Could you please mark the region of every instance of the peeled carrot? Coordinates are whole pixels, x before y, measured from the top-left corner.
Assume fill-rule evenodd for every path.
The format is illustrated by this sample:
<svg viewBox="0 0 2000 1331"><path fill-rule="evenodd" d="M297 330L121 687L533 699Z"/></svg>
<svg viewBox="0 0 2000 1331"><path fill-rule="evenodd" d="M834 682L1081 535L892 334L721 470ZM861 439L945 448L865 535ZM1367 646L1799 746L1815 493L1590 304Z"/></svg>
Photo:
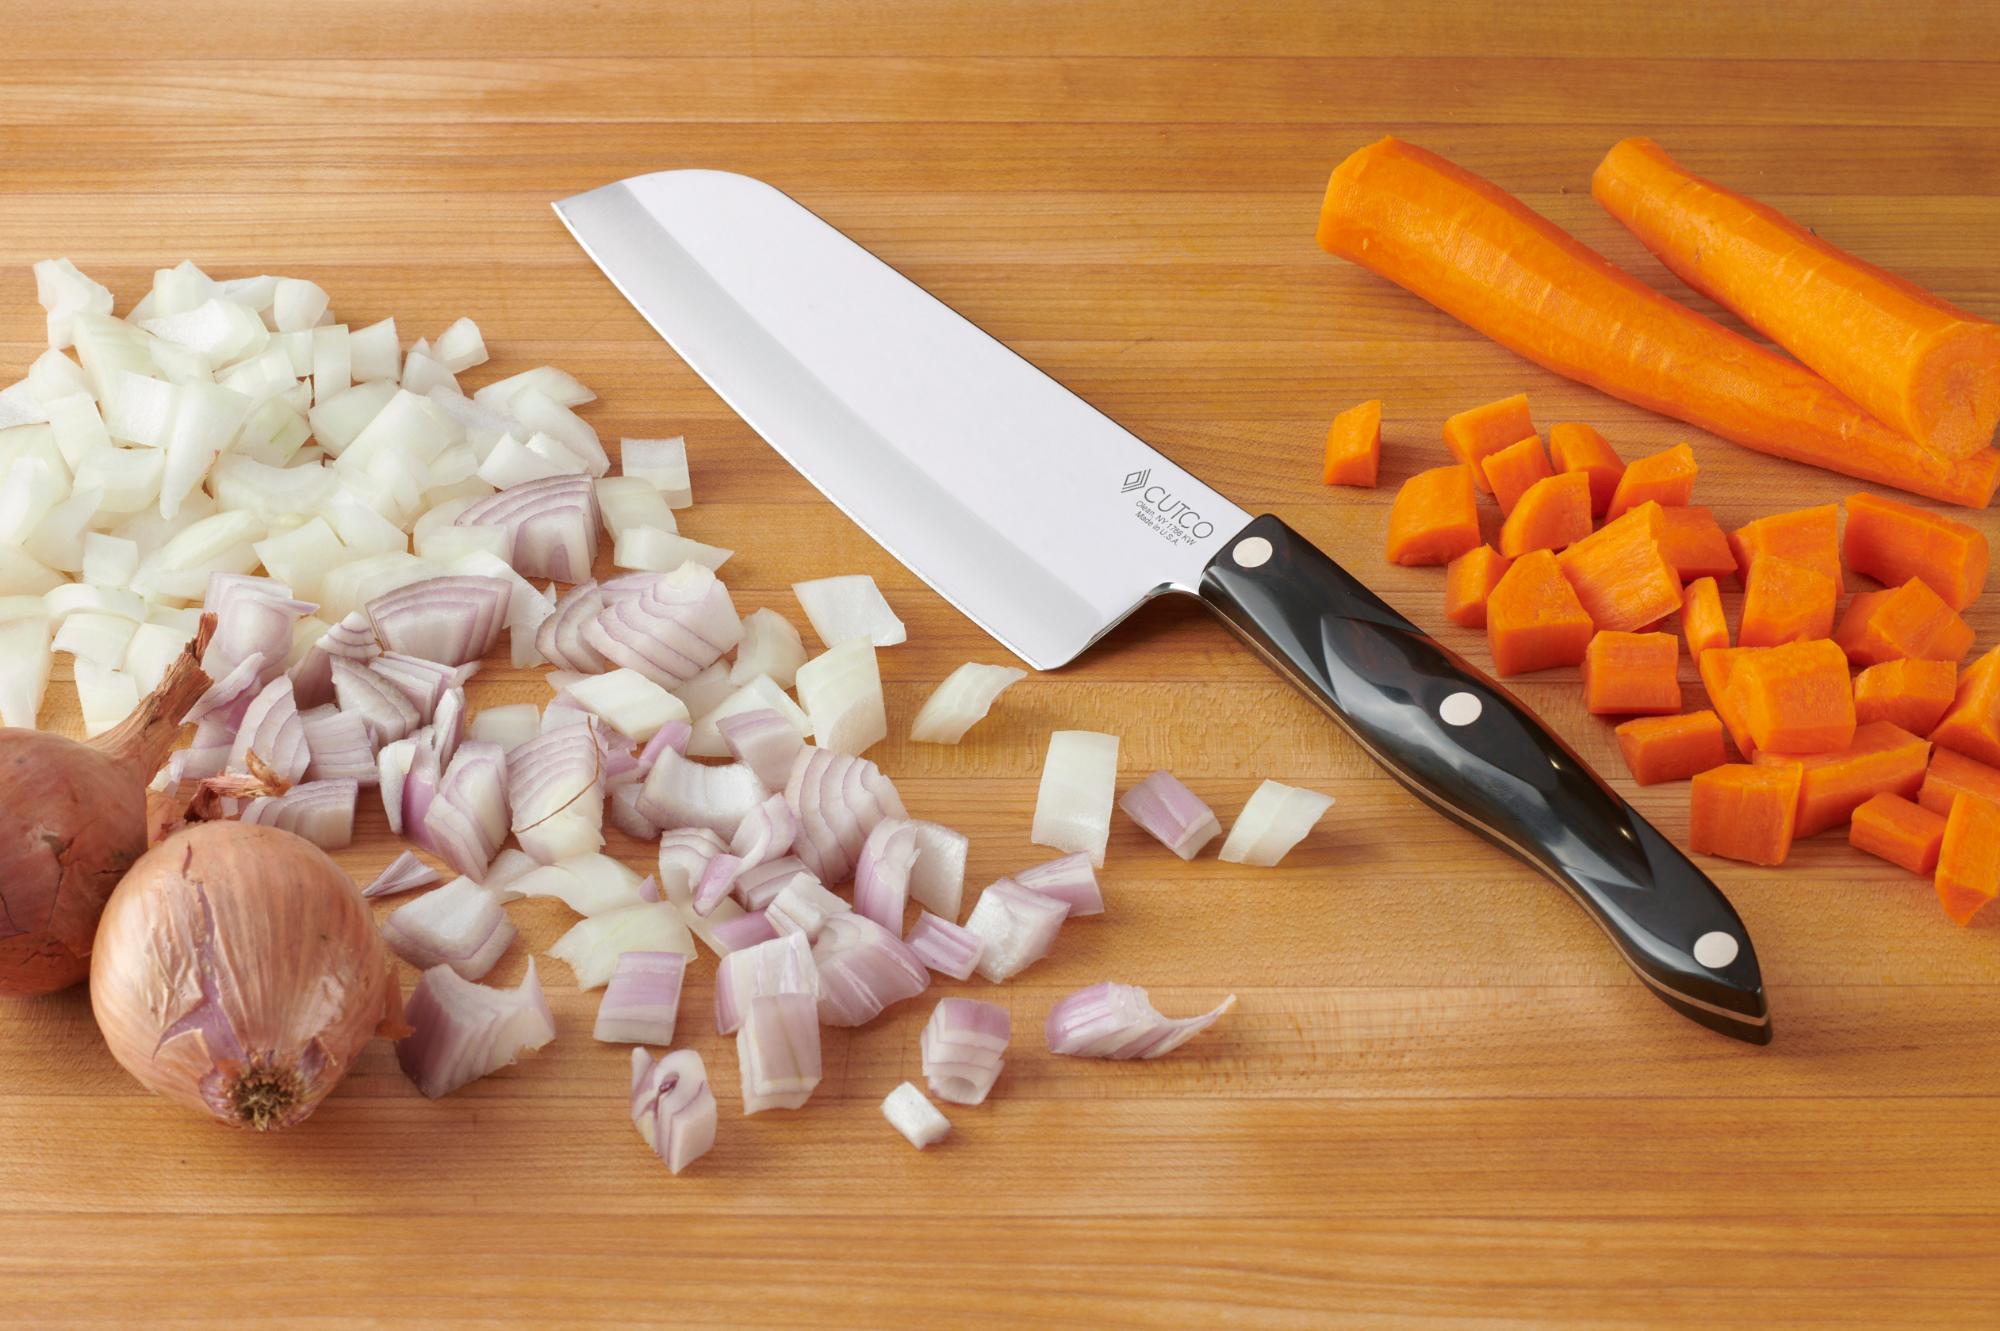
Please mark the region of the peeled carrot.
<svg viewBox="0 0 2000 1331"><path fill-rule="evenodd" d="M1580 473L1567 473L1545 478L1530 486L1504 520L1499 538L1499 551L1512 557L1537 549L1562 549L1592 534L1588 479Z"/></svg>
<svg viewBox="0 0 2000 1331"><path fill-rule="evenodd" d="M1606 511L1606 519L1615 519L1639 504L1650 501L1666 506L1685 505L1691 497L1698 469L1691 447L1684 442L1670 448L1627 464Z"/></svg>
<svg viewBox="0 0 2000 1331"><path fill-rule="evenodd" d="M1789 756L1802 756L1839 750L1851 744L1855 728L1852 688L1845 656L1830 640L1820 639L1758 649L1737 649L1742 655L1731 663L1726 689L1739 712L1757 751Z"/></svg>
<svg viewBox="0 0 2000 1331"><path fill-rule="evenodd" d="M1839 536L1839 514L1835 504L1772 514L1741 526L1728 536L1739 575L1747 579L1752 561L1760 554L1772 554L1816 570L1831 579L1838 594L1845 591Z"/></svg>
<svg viewBox="0 0 2000 1331"><path fill-rule="evenodd" d="M1484 628L1486 624L1486 608L1491 593L1513 561L1488 545L1480 545L1455 558L1446 569L1446 619L1465 628Z"/></svg>
<svg viewBox="0 0 2000 1331"><path fill-rule="evenodd" d="M1969 625L1924 582L1914 577L1900 587L1858 594L1852 599L1834 635L1852 663L1863 666L1907 658L1955 663L1962 661L1973 645L1974 634Z"/></svg>
<svg viewBox="0 0 2000 1331"><path fill-rule="evenodd" d="M1962 458L1988 446L2000 421L2000 328L1845 252L1774 210L1685 171L1651 140L1636 138L1614 145L1593 176L1593 195L1684 282L1731 310L1889 426L1948 458Z"/></svg>
<svg viewBox="0 0 2000 1331"><path fill-rule="evenodd" d="M1932 758L1917 799L1921 806L1941 816L1947 814L1955 797L1961 793L1974 795L2000 805L2000 770L1974 759L1943 748L1934 748Z"/></svg>
<svg viewBox="0 0 2000 1331"><path fill-rule="evenodd" d="M1767 866L1783 865L1795 835L1797 799L1801 778L1798 763L1788 762L1771 766L1726 764L1698 773L1691 780L1689 845L1696 852Z"/></svg>
<svg viewBox="0 0 2000 1331"><path fill-rule="evenodd" d="M1589 477L1593 516L1602 516L1608 507L1624 471L1624 463L1599 432L1589 425L1580 423L1562 423L1551 427L1549 433L1549 450L1553 467L1559 472L1582 472Z"/></svg>
<svg viewBox="0 0 2000 1331"><path fill-rule="evenodd" d="M1392 504L1387 537L1387 559L1399 565L1442 565L1482 542L1471 469L1461 465L1438 467L1413 475L1400 488Z"/></svg>
<svg viewBox="0 0 2000 1331"><path fill-rule="evenodd" d="M1614 731L1624 760L1635 781L1642 786L1685 779L1727 762L1723 725L1715 712L1706 709L1681 715L1641 717L1619 724Z"/></svg>
<svg viewBox="0 0 2000 1331"><path fill-rule="evenodd" d="M1738 643L1745 647L1764 647L1828 636L1833 629L1837 595L1833 581L1817 571L1776 555L1761 555L1752 560L1739 620Z"/></svg>
<svg viewBox="0 0 2000 1331"><path fill-rule="evenodd" d="M2000 892L2000 805L1962 792L1954 798L1941 840L1934 879L1935 887L1948 918L1962 928Z"/></svg>
<svg viewBox="0 0 2000 1331"><path fill-rule="evenodd" d="M1733 577L1739 569L1727 536L1707 508L1698 506L1663 506L1661 513L1662 522L1659 539L1662 552L1683 582L1704 577L1716 578Z"/></svg>
<svg viewBox="0 0 2000 1331"><path fill-rule="evenodd" d="M1444 440L1456 458L1473 470L1475 483L1482 492L1491 492L1481 468L1483 458L1535 433L1526 394L1517 394L1511 397L1460 412L1448 417L1443 426Z"/></svg>
<svg viewBox="0 0 2000 1331"><path fill-rule="evenodd" d="M1930 733L1935 744L1989 764L2000 765L2000 647L1995 647L1964 670L1959 679L1951 706Z"/></svg>
<svg viewBox="0 0 2000 1331"><path fill-rule="evenodd" d="M1899 585L1911 577L1922 578L1953 610L1962 611L1979 597L1988 573L1989 539L1978 528L1894 500L1860 492L1844 500L1847 518L1842 548L1850 568L1887 585Z"/></svg>
<svg viewBox="0 0 2000 1331"><path fill-rule="evenodd" d="M1489 491L1494 495L1503 515L1510 514L1521 495L1535 483L1553 474L1540 436L1530 435L1505 448L1485 456L1480 464Z"/></svg>
<svg viewBox="0 0 2000 1331"><path fill-rule="evenodd" d="M1715 648L1726 648L1730 645L1727 623L1721 604L1718 585L1715 577L1701 577L1686 586L1681 611L1681 626L1690 657L1698 662L1703 652Z"/></svg>
<svg viewBox="0 0 2000 1331"><path fill-rule="evenodd" d="M1487 635L1496 673L1502 677L1581 662L1593 633L1593 624L1549 550L1536 550L1517 558L1495 587L1487 603Z"/></svg>
<svg viewBox="0 0 2000 1331"><path fill-rule="evenodd" d="M1382 401L1370 400L1339 413L1331 423L1325 443L1322 483L1373 488L1377 483L1380 455Z"/></svg>
<svg viewBox="0 0 2000 1331"><path fill-rule="evenodd" d="M1679 607L1682 597L1680 580L1660 550L1661 508L1650 501L1605 524L1598 531L1569 546L1559 557L1560 566L1599 629L1636 630L1651 625Z"/></svg>
<svg viewBox="0 0 2000 1331"><path fill-rule="evenodd" d="M1928 736L1950 706L1955 689L1957 668L1950 662L1900 658L1864 668L1854 679L1857 726L1880 720L1893 722L1911 733Z"/></svg>
<svg viewBox="0 0 2000 1331"><path fill-rule="evenodd" d="M1845 822L1857 806L1875 794L1886 793L1915 798L1923 782L1930 749L1930 743L1888 722L1878 722L1856 728L1851 744L1838 751L1789 759L1761 751L1754 761L1761 766L1796 761L1801 773L1795 837L1809 837Z"/></svg>
<svg viewBox="0 0 2000 1331"><path fill-rule="evenodd" d="M1873 795L1854 810L1849 825L1849 845L1920 875L1931 875L1935 869L1947 819L1890 792Z"/></svg>
<svg viewBox="0 0 2000 1331"><path fill-rule="evenodd" d="M1697 659L1697 667L1708 699L1722 721L1736 750L1747 761L1754 759L1756 748L1743 713L1728 688L1737 661L1758 649L1719 647L1702 652Z"/></svg>
<svg viewBox="0 0 2000 1331"><path fill-rule="evenodd" d="M1454 317L1540 365L1643 407L1670 415L1747 447L1953 503L1986 506L2000 482L2000 449L1954 463L1881 424L1812 372L1707 319L1631 277L1493 184L1421 148L1388 137L1349 156L1331 175L1317 232L1321 247L1403 286ZM1526 432L1496 442L1501 448Z"/></svg>
<svg viewBox="0 0 2000 1331"><path fill-rule="evenodd" d="M1678 677L1678 641L1672 634L1601 631L1592 636L1583 662L1582 675L1587 710L1594 715L1670 715L1681 710L1681 692Z"/></svg>

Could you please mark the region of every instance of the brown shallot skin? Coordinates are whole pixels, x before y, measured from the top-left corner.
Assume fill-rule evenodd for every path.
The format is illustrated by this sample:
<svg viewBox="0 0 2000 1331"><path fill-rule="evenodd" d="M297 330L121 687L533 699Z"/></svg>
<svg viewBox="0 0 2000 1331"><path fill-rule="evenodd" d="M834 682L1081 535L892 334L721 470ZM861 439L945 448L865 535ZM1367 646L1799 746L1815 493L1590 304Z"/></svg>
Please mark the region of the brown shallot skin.
<svg viewBox="0 0 2000 1331"><path fill-rule="evenodd" d="M213 822L190 825L170 835L135 863L104 909L92 956L90 992L94 1015L115 1058L149 1090L231 1126L264 1131L292 1126L310 1115L376 1034L401 1034L401 998L393 961L358 887L322 850L292 833L266 826Z"/></svg>
<svg viewBox="0 0 2000 1331"><path fill-rule="evenodd" d="M210 684L197 665L213 621L207 621L155 690L123 722L86 743L36 730L0 728L0 996L21 997L48 994L82 981L89 973L92 942L104 904L125 873L146 849L150 825L146 785L166 760L181 730L180 719Z"/></svg>

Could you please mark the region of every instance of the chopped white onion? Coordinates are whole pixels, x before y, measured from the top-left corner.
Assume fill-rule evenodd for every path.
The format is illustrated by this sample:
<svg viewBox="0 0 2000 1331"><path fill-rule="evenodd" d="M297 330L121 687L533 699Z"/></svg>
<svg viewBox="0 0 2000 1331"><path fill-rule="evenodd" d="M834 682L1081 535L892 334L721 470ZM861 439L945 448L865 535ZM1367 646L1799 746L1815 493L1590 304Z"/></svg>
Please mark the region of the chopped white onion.
<svg viewBox="0 0 2000 1331"><path fill-rule="evenodd" d="M621 439L621 471L623 475L643 479L660 491L672 509L683 509L693 504L685 442L680 436L666 439Z"/></svg>
<svg viewBox="0 0 2000 1331"><path fill-rule="evenodd" d="M689 720L688 710L681 701L658 684L636 670L621 668L603 674L584 678L568 685L565 691L581 708L640 743L650 740L668 722Z"/></svg>
<svg viewBox="0 0 2000 1331"><path fill-rule="evenodd" d="M733 716L751 712L775 712L782 716L800 742L811 735L811 719L778 685L765 676L757 676L704 713L694 722L686 750L691 757L721 757L730 755L730 745L721 732L722 723Z"/></svg>
<svg viewBox="0 0 2000 1331"><path fill-rule="evenodd" d="M949 1102L967 1105L983 1104L1004 1066L1004 1053L1011 1038L1011 1017L1007 1010L994 1004L961 998L941 999L919 1039L922 1066L932 1093Z"/></svg>
<svg viewBox="0 0 2000 1331"><path fill-rule="evenodd" d="M1048 954L1068 912L1067 903L1021 887L1011 879L1003 878L985 888L963 927L982 938L984 945L978 965L979 974L996 984L1010 978Z"/></svg>
<svg viewBox="0 0 2000 1331"><path fill-rule="evenodd" d="M717 1124L717 1107L700 1054L692 1050L675 1051L654 1062L643 1048L633 1048L630 1115L646 1143L676 1176L712 1148Z"/></svg>
<svg viewBox="0 0 2000 1331"><path fill-rule="evenodd" d="M1274 866L1309 833L1334 802L1334 798L1315 791L1289 786L1267 779L1260 784L1236 819L1218 857L1224 862L1264 867Z"/></svg>
<svg viewBox="0 0 2000 1331"><path fill-rule="evenodd" d="M910 737L913 741L957 745L971 727L986 716L1001 693L1027 675L1025 671L1012 667L967 663L959 667L936 688L923 704L911 726Z"/></svg>
<svg viewBox="0 0 2000 1331"><path fill-rule="evenodd" d="M744 617L742 633L730 671L729 682L740 686L761 675L769 677L779 688L791 688L798 669L808 657L798 630L781 613L761 607Z"/></svg>
<svg viewBox="0 0 2000 1331"><path fill-rule="evenodd" d="M485 363L488 359L488 352L477 324L469 318L461 317L448 326L431 344L433 353L439 362L454 374L461 373Z"/></svg>
<svg viewBox="0 0 2000 1331"><path fill-rule="evenodd" d="M916 837L917 855L910 875L909 892L912 901L950 922L956 922L961 910L964 875L970 840L963 834L935 822L917 821L911 824Z"/></svg>
<svg viewBox="0 0 2000 1331"><path fill-rule="evenodd" d="M1093 866L1103 866L1115 791L1119 737L1091 731L1055 731L1050 737L1033 817L1031 840L1056 850L1087 852Z"/></svg>
<svg viewBox="0 0 2000 1331"><path fill-rule="evenodd" d="M521 1053L541 1048L555 1037L555 1026L531 958L524 979L516 989L508 991L471 983L444 965L426 970L405 1005L404 1018L414 1031L397 1042L397 1061L424 1096L435 1099L516 1061Z"/></svg>
<svg viewBox="0 0 2000 1331"><path fill-rule="evenodd" d="M1045 1034L1049 1049L1056 1054L1113 1059L1157 1058L1179 1047L1221 1018L1235 1006L1236 998L1232 993L1212 1010L1199 1016L1177 1020L1164 1017L1151 1005L1145 988L1108 982L1094 985L1058 1000L1046 1019Z"/></svg>
<svg viewBox="0 0 2000 1331"><path fill-rule="evenodd" d="M673 1041L687 956L682 953L629 951L620 955L600 1003L593 1033L600 1042L668 1045Z"/></svg>
<svg viewBox="0 0 2000 1331"><path fill-rule="evenodd" d="M382 936L396 954L421 970L444 964L468 980L478 980L492 969L517 934L496 893L469 877L459 877L395 909L381 923Z"/></svg>
<svg viewBox="0 0 2000 1331"><path fill-rule="evenodd" d="M805 1104L822 1076L819 1024L811 997L798 993L781 993L750 998L737 1039L745 1115L776 1108L798 1109Z"/></svg>
<svg viewBox="0 0 2000 1331"><path fill-rule="evenodd" d="M1142 828L1181 859L1190 860L1211 840L1220 833L1220 824L1212 810L1187 787L1167 771L1157 770L1119 797L1118 806Z"/></svg>
<svg viewBox="0 0 2000 1331"><path fill-rule="evenodd" d="M49 620L37 617L11 620L0 625L0 723L9 727L34 729L52 667Z"/></svg>
<svg viewBox="0 0 2000 1331"><path fill-rule="evenodd" d="M881 1110L889 1123L915 1147L921 1150L945 1138L950 1132L950 1122L912 1083L903 1082L884 1099Z"/></svg>
<svg viewBox="0 0 2000 1331"><path fill-rule="evenodd" d="M800 703L811 718L813 733L820 747L858 755L887 736L887 718L875 648L866 638L857 638L833 647L799 667L795 682Z"/></svg>
<svg viewBox="0 0 2000 1331"><path fill-rule="evenodd" d="M466 734L469 739L496 743L509 750L540 734L539 711L531 702L483 708L472 717Z"/></svg>
<svg viewBox="0 0 2000 1331"><path fill-rule="evenodd" d="M486 385L476 392L475 401L493 411L505 410L516 395L527 388L533 388L555 401L570 407L584 405L596 400L596 394L572 376L555 367L541 366L509 376Z"/></svg>
<svg viewBox="0 0 2000 1331"><path fill-rule="evenodd" d="M733 550L705 544L664 528L632 525L615 537L612 563L618 568L663 572L691 563L717 570L733 556Z"/></svg>
<svg viewBox="0 0 2000 1331"><path fill-rule="evenodd" d="M630 951L677 952L693 957L693 942L685 924L671 902L646 902L585 918L572 927L549 949L549 955L570 965L579 989L589 990L605 984L614 972L618 956Z"/></svg>
<svg viewBox="0 0 2000 1331"><path fill-rule="evenodd" d="M811 580L793 584L793 590L816 634L827 647L835 647L859 637L878 647L893 646L907 641L907 629L887 602L871 575L857 574Z"/></svg>
<svg viewBox="0 0 2000 1331"><path fill-rule="evenodd" d="M644 479L627 476L606 476L596 480L596 491L601 517L606 530L615 542L626 530L643 527L656 528L673 534L678 530L672 511L659 491Z"/></svg>
<svg viewBox="0 0 2000 1331"><path fill-rule="evenodd" d="M520 897L554 897L580 916L594 916L641 903L640 876L620 862L599 852L569 858L555 864L540 866L513 879L507 886Z"/></svg>

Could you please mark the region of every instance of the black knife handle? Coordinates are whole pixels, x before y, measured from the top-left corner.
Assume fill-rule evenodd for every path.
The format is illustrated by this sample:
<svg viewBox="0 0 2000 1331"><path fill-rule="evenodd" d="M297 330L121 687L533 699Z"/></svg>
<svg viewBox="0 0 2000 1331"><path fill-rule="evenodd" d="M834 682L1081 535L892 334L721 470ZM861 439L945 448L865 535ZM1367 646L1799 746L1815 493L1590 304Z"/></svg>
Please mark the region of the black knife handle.
<svg viewBox="0 0 2000 1331"><path fill-rule="evenodd" d="M1199 597L1319 704L1382 766L1425 801L1561 884L1585 907L1656 996L1693 1020L1750 1043L1767 1044L1772 1033L1755 952L1741 919L1715 884L1618 795L1508 691L1428 636L1277 517L1255 518L1204 570Z"/></svg>

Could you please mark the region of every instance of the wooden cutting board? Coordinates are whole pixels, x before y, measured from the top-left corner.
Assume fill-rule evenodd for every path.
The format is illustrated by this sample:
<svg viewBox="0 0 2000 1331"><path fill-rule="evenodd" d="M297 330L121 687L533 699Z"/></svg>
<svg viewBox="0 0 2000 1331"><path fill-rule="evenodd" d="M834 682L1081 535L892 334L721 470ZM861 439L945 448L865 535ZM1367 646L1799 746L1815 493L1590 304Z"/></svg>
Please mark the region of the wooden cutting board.
<svg viewBox="0 0 2000 1331"><path fill-rule="evenodd" d="M992 1102L955 1113L951 1141L919 1156L878 1115L881 1096L918 1072L926 998L825 1043L826 1077L806 1111L740 1118L733 1049L708 1029L712 962L696 966L680 1025L716 1075L723 1119L715 1152L678 1179L647 1155L625 1116L625 1052L589 1038L595 1001L547 963L560 1038L524 1063L435 1104L418 1098L379 1043L307 1126L267 1140L223 1132L140 1093L103 1052L82 993L0 1007L0 1323L9 1326L1081 1326L1994 1324L2000 1153L2000 929L1949 927L1927 885L1819 837L1780 873L1712 863L1757 939L1778 1039L1754 1050L1692 1026L1653 1000L1565 896L1423 809L1193 607L1147 608L1078 666L1021 684L961 747L880 746L912 810L971 832L975 884L1039 856L1025 835L1047 733L1068 726L1117 732L1125 778L1169 767L1230 818L1262 777L1327 790L1339 804L1278 870L1178 863L1119 819L1106 874L1109 913L1067 928L1054 955L1002 990L1017 1041ZM1540 422L1593 421L1629 458L1691 437L1703 467L1697 495L1726 523L1848 494L1847 482L1758 457L1547 376L1312 244L1323 176L1344 153L1392 129L1492 177L1657 285L1687 299L1588 199L1588 172L1612 140L1638 131L1860 252L1988 315L2000 315L2000 152L1995 10L1978 4L1559 6L724 0L693 6L363 0L310 10L226 0L159 19L151 5L0 3L0 365L24 367L41 339L27 263L64 252L130 300L157 265L312 276L353 323L395 314L406 341L470 314L497 354L484 376L554 361L596 387L604 436L686 434L698 501L684 528L739 551L725 571L739 605L799 614L788 584L811 575L870 572L911 626L911 642L881 655L896 730L951 667L1003 654L857 531L724 409L580 255L547 208L550 199L638 171L699 164L770 178L1248 508L1280 513L1426 626L1442 629L1439 573L1384 567L1381 534L1393 484L1438 460L1445 413L1525 388ZM1050 1057L1039 1028L1056 996L1106 977L1145 984L1174 1013L1238 994L1231 1019L1171 1059L1131 1067ZM1373 395L1387 400L1384 489L1329 492L1316 483L1319 438L1333 411ZM1607 728L1584 716L1570 671L1516 686L1587 757L1622 775ZM492 978L510 984L568 922L554 902L513 907L523 938ZM539 680L495 664L473 686L478 704L545 699ZM373 810L343 863L368 878L396 849ZM1628 792L1671 835L1685 833L1685 786ZM58 685L46 722L75 726L74 693ZM1985 647L2000 631L1991 596L1971 613Z"/></svg>

